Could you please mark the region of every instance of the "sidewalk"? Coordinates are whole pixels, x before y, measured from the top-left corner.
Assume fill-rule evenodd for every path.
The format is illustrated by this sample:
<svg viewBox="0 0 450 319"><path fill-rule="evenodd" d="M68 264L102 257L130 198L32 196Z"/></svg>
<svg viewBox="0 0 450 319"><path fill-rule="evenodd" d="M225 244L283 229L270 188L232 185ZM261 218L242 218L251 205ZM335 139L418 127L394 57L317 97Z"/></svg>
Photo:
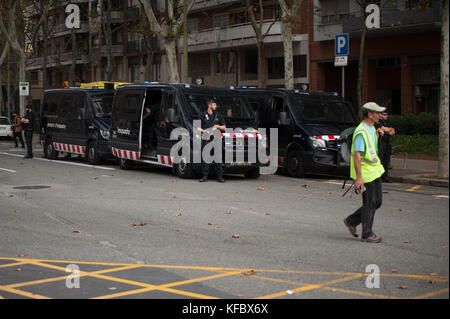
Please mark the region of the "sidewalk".
<svg viewBox="0 0 450 319"><path fill-rule="evenodd" d="M392 157L391 162L392 169L389 172L389 176L392 181L396 182L443 187L449 187L449 180L440 179L429 177L426 175L437 176L438 165L438 161L426 160L406 159L404 158Z"/></svg>

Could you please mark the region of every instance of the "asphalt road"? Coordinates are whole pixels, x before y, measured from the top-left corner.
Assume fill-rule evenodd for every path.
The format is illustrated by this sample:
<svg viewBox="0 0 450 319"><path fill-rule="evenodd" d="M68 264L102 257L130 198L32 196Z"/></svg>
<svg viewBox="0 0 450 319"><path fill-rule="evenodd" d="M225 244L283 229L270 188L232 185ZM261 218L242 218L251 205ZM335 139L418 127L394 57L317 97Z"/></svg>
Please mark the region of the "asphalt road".
<svg viewBox="0 0 450 319"><path fill-rule="evenodd" d="M42 150L37 148L33 159L23 159L24 150L12 148L9 141L0 141L0 298L213 298L391 298L449 298L448 281L449 210L448 189L406 184L383 184L383 205L375 215L374 232L384 239L380 244L363 243L350 235L342 220L361 205L361 198L354 194L343 197L342 180L326 177L291 178L281 175L262 176L251 181L241 176L226 176L226 184L214 182L200 183L196 180L185 180L173 175L171 170L144 166L126 172L110 162L94 167L77 158L51 161L42 158ZM65 266L75 264L81 270L80 289L67 289ZM368 288L368 276L374 272L367 265L375 265L380 274L378 287Z"/></svg>

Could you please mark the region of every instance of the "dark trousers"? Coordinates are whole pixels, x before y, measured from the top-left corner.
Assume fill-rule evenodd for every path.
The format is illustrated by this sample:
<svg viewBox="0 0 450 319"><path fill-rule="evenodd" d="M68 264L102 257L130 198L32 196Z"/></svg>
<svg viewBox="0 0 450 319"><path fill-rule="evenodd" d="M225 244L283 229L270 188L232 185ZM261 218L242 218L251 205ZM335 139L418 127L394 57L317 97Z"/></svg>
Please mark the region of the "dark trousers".
<svg viewBox="0 0 450 319"><path fill-rule="evenodd" d="M22 147L24 147L24 142L22 136L22 131L20 132L14 132L13 135L14 140L16 148L18 146L18 142L17 140L18 138L21 143Z"/></svg>
<svg viewBox="0 0 450 319"><path fill-rule="evenodd" d="M223 168L221 163L217 163L213 162L210 164L203 162L202 163L202 175L207 177L209 175L209 171L210 165L214 166L218 178L224 177L223 176Z"/></svg>
<svg viewBox="0 0 450 319"><path fill-rule="evenodd" d="M364 184L366 190L362 193L363 205L351 215L347 217L347 221L350 225L355 226L362 224L362 238L367 238L373 234L372 227L374 219L375 211L382 206L382 183L380 178L379 178L369 183Z"/></svg>
<svg viewBox="0 0 450 319"><path fill-rule="evenodd" d="M390 143L386 143L380 142L379 145L379 157L382 164L385 170L385 172L382 176L383 180L388 178L388 171L390 159L390 157L392 153L392 147Z"/></svg>
<svg viewBox="0 0 450 319"><path fill-rule="evenodd" d="M33 156L32 149L32 145L33 131L31 130L24 130L25 140L27 147L27 155L32 156Z"/></svg>

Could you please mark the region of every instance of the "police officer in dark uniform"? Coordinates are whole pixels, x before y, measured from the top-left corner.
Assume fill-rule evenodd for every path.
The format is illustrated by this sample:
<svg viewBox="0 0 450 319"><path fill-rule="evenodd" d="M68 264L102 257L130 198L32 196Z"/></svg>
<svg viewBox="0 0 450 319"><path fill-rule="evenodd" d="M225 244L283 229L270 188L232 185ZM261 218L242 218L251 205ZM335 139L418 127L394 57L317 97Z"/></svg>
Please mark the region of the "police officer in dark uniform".
<svg viewBox="0 0 450 319"><path fill-rule="evenodd" d="M207 101L207 111L201 115L201 128L198 128L199 132L203 133L209 129L211 133L215 130L218 129L222 131L226 130L225 120L221 114L217 110L219 106L215 100L211 99ZM217 181L223 183L226 181L223 178L223 170L222 163L212 162L215 168L217 173ZM200 180L200 182L205 182L208 180L209 168L210 164L206 163L202 160L202 174L203 176Z"/></svg>
<svg viewBox="0 0 450 319"><path fill-rule="evenodd" d="M387 120L388 116L388 112L383 112L378 123L376 125L377 132L379 133L378 150L379 157L383 165L385 171L381 178L383 182L389 183L393 182L388 178L388 171L390 159L392 152L391 138L395 133L395 129L389 124Z"/></svg>
<svg viewBox="0 0 450 319"><path fill-rule="evenodd" d="M32 108L31 104L27 104L26 107L26 112L25 116L21 119L25 137L25 141L27 146L27 154L23 157L26 158L33 158L32 147L33 130L34 126L35 117Z"/></svg>

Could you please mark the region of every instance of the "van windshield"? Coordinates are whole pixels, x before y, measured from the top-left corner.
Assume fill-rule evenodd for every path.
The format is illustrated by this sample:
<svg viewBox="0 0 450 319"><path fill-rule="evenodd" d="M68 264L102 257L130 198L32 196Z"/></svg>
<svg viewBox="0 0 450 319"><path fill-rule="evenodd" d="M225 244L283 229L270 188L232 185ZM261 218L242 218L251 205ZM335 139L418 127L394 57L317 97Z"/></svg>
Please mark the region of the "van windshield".
<svg viewBox="0 0 450 319"><path fill-rule="evenodd" d="M198 94L186 94L186 96L189 107L188 111L193 119L199 119L202 113L204 113L207 109L207 101L212 98L216 101L219 107L218 108L219 113L223 115L226 120L233 123L243 121L252 121L256 118L253 110L246 99L241 96L217 96Z"/></svg>
<svg viewBox="0 0 450 319"><path fill-rule="evenodd" d="M100 117L105 116L110 116L111 114L114 95L113 93L100 94L96 93L98 94L91 94L90 98L91 98L92 105L96 116Z"/></svg>
<svg viewBox="0 0 450 319"><path fill-rule="evenodd" d="M334 97L322 97L322 100L319 96L295 95L296 107L296 111L303 121L313 123L329 122L341 124L352 124L356 121L354 117L349 103Z"/></svg>
<svg viewBox="0 0 450 319"><path fill-rule="evenodd" d="M10 125L9 119L7 118L0 118L0 125Z"/></svg>

